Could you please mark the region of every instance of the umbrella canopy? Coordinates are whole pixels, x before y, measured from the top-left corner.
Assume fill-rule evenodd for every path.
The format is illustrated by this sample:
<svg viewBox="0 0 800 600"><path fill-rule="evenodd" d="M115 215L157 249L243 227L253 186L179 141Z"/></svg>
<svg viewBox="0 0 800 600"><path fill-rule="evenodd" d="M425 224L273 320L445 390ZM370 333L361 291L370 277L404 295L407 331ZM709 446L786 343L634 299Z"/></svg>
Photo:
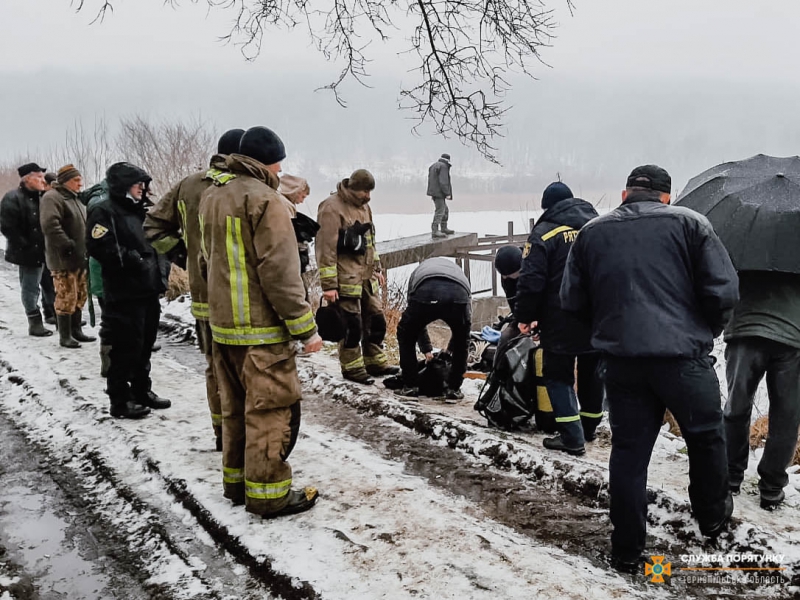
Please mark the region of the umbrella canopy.
<svg viewBox="0 0 800 600"><path fill-rule="evenodd" d="M800 156L781 158L762 155L757 155L745 160L721 164L691 179L675 204L693 209L709 218L738 271L777 271L800 274Z"/></svg>

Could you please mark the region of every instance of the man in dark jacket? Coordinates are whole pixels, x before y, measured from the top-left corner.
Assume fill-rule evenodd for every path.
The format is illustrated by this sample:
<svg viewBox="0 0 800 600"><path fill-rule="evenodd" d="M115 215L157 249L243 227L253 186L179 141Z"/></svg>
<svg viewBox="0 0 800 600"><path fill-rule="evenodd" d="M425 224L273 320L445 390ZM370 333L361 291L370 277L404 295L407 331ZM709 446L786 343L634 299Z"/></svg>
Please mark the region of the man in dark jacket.
<svg viewBox="0 0 800 600"><path fill-rule="evenodd" d="M57 293L55 305L61 346L71 348L80 348L80 342L95 341L94 337L85 335L82 330L82 311L87 299L86 244L86 209L79 199L78 195L83 185L82 174L70 163L59 169L57 179L51 190L45 193L41 200L41 224L45 239L47 265L51 272Z"/></svg>
<svg viewBox="0 0 800 600"><path fill-rule="evenodd" d="M577 313L592 323L592 346L603 353L606 367L605 381L613 443L609 468L612 525L612 565L622 571L640 571L640 556L645 546L647 507L647 468L667 407L680 425L689 453L689 494L692 510L703 534L715 538L724 528L734 508L729 490L719 385L710 355L715 337L721 333L738 298L738 279L730 258L707 219L691 210L669 205L672 178L662 168L650 165L635 168L628 178L622 206L584 226L574 243L566 266L561 291L562 309Z"/></svg>
<svg viewBox="0 0 800 600"><path fill-rule="evenodd" d="M578 455L585 452L584 442L594 440L595 430L602 417L603 390L598 375L599 354L592 351L590 340L591 332L588 325L573 314L562 311L559 294L569 251L582 227L598 215L593 206L582 199L574 198L570 188L561 182L554 182L544 190L541 206L545 211L533 228L523 251L522 269L518 281L515 314L521 332L526 334L539 329L540 345L535 356L536 375L542 379L559 435L544 439L544 447ZM576 359L577 360L579 398L574 391Z"/></svg>
<svg viewBox="0 0 800 600"><path fill-rule="evenodd" d="M170 400L160 398L151 390L150 367L150 355L157 335L160 312L159 295L165 291L156 253L144 236L143 225L147 205L146 190L151 178L144 170L129 163L117 163L108 168L106 175L110 197L89 208L87 223L87 246L89 255L97 259L102 267L104 298L103 318L109 324L110 362L107 374L107 392L110 399L112 416L119 418L140 418L148 414L151 409L169 408Z"/></svg>
<svg viewBox="0 0 800 600"><path fill-rule="evenodd" d="M47 185L44 176L46 169L40 167L35 163L29 163L17 168L21 180L18 188L5 194L0 204L0 230L7 239L5 257L7 261L18 266L22 303L27 315L29 326L29 335L40 337L49 336L54 333L43 326L42 315L39 308L40 286L43 306L47 318L54 315L55 294L50 273L44 265L45 259L45 244L40 222L40 198Z"/></svg>
<svg viewBox="0 0 800 600"><path fill-rule="evenodd" d="M730 488L735 495L740 491L749 456L750 423L754 396L760 382L766 374L769 400L769 433L758 469L761 508L773 511L785 498L783 489L788 483L787 469L794 456L800 424L800 275L780 272L740 272L739 277L740 300L725 330L728 396L724 411Z"/></svg>
<svg viewBox="0 0 800 600"><path fill-rule="evenodd" d="M404 386L397 394L408 397L419 396L419 373L415 347L418 341L421 351L428 359L432 358L432 346L426 330L428 324L437 320L443 320L451 330L449 349L452 355L452 364L445 394L448 400L463 399L463 394L460 390L466 370L471 322L471 286L463 271L453 261L439 257L423 261L410 275L408 291L408 305L399 322L397 332L401 368Z"/></svg>
<svg viewBox="0 0 800 600"><path fill-rule="evenodd" d="M432 237L437 238L443 238L455 232L447 228L449 213L445 200L452 200L452 190L450 176L450 155L446 153L441 155L440 159L429 167L427 190L427 195L431 197L434 203L435 209L432 226ZM438 230L441 225L441 231Z"/></svg>

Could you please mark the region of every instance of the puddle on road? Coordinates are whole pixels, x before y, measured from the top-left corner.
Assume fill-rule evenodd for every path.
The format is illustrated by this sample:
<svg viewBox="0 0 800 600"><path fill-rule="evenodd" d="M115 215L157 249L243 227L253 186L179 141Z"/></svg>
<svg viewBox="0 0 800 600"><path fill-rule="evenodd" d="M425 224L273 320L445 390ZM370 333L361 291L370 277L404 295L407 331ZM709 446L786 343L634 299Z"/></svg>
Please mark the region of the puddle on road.
<svg viewBox="0 0 800 600"><path fill-rule="evenodd" d="M20 572L21 582L10 592L19 600L106 600L110 598L138 599L147 597L134 585L124 585L107 575L106 561L93 539L90 523L83 523L77 511L66 500L62 491L47 474L48 466L39 462L16 430L0 414L0 487L3 491L0 501L0 545L7 550L2 559L13 564Z"/></svg>

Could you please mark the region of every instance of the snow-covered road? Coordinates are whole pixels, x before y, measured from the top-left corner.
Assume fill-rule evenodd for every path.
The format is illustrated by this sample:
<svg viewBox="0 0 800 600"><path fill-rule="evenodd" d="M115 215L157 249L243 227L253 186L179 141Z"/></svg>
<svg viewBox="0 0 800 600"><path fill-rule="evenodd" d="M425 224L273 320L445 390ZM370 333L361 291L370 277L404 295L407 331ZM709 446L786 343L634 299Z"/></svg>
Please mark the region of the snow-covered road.
<svg viewBox="0 0 800 600"><path fill-rule="evenodd" d="M605 488L608 439L600 440L583 459L572 459L543 452L539 434L505 434L484 428L470 408L475 396L454 407L431 402L408 406L385 391L355 388L337 379L335 362L323 354L300 361L306 392L301 437L291 458L297 484L317 485L322 497L312 512L265 522L222 498L219 454L213 450L199 352L172 339L152 360L156 392L173 400L173 407L135 423L109 418L96 342L71 351L58 347L56 338L28 338L13 271L0 268L0 411L58 465L83 477L87 501L139 560L144 588L164 598L472 598L600 598L715 597L721 586L682 584L674 577L671 586L650 583L642 576L620 576L606 567L608 520ZM678 553L708 552L688 514L685 490L687 465L680 440L662 436L651 473L654 501L650 528L653 549L669 554L677 570ZM734 532L720 541L720 551L751 549L785 554L786 580L800 577L797 493L787 508L768 515L757 508L757 498L744 493L738 500ZM727 589L739 595L762 594L783 598L798 592L785 581L773 586L734 585ZM186 312L175 302L168 311L178 318Z"/></svg>

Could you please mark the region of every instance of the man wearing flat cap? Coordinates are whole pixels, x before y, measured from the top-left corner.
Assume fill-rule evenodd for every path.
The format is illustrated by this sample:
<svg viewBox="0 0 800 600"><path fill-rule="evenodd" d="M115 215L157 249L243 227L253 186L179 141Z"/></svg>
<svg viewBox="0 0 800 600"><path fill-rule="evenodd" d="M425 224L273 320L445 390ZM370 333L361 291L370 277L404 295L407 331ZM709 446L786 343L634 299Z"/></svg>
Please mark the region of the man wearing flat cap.
<svg viewBox="0 0 800 600"><path fill-rule="evenodd" d="M560 293L563 310L574 312L592 324L592 347L604 355L606 391L613 440L609 467L612 567L625 572L641 572L641 555L645 548L647 515L647 468L667 408L675 416L686 442L689 458L689 496L693 514L703 535L714 539L723 531L734 509L730 493L719 386L711 355L714 338L720 335L738 299L738 278L728 254L706 217L686 208L670 206L671 177L665 170L651 164L634 169L628 178L621 207L584 225L572 246L565 270Z"/></svg>
<svg viewBox="0 0 800 600"><path fill-rule="evenodd" d="M56 293L55 307L58 323L60 346L70 348L79 348L81 342L89 342L96 339L82 333L82 310L87 300L87 257L85 236L86 224L86 209L78 197L83 185L82 175L71 163L58 170L56 181L51 189L42 196L40 221L45 238L46 262L52 274Z"/></svg>
<svg viewBox="0 0 800 600"><path fill-rule="evenodd" d="M40 222L40 199L46 187L45 174L46 170L35 163L28 163L18 168L20 183L18 188L5 194L0 204L0 230L7 239L5 259L9 262L18 266L22 302L28 321L30 335L40 337L50 336L54 333L43 326L42 314L39 308L40 286L45 317L49 317L52 313L55 296L51 276L45 265L45 244Z"/></svg>
<svg viewBox="0 0 800 600"><path fill-rule="evenodd" d="M359 169L337 184L337 191L321 203L318 209L318 222L320 226L315 245L317 262L324 298L329 303L337 302L343 314L346 335L339 345L339 357L341 370L345 379L368 385L374 383L373 377L399 373L399 367L389 366L382 346L386 331L386 322L379 293L383 278L379 257L375 244L375 230L370 206L371 192L375 187L374 177L366 169Z"/></svg>
<svg viewBox="0 0 800 600"><path fill-rule="evenodd" d="M444 238L448 235L453 235L454 231L448 228L449 210L445 200L452 200L452 189L450 176L451 160L450 154L444 153L438 160L429 167L427 191L427 195L431 197L434 203L434 215L431 229L433 238Z"/></svg>

